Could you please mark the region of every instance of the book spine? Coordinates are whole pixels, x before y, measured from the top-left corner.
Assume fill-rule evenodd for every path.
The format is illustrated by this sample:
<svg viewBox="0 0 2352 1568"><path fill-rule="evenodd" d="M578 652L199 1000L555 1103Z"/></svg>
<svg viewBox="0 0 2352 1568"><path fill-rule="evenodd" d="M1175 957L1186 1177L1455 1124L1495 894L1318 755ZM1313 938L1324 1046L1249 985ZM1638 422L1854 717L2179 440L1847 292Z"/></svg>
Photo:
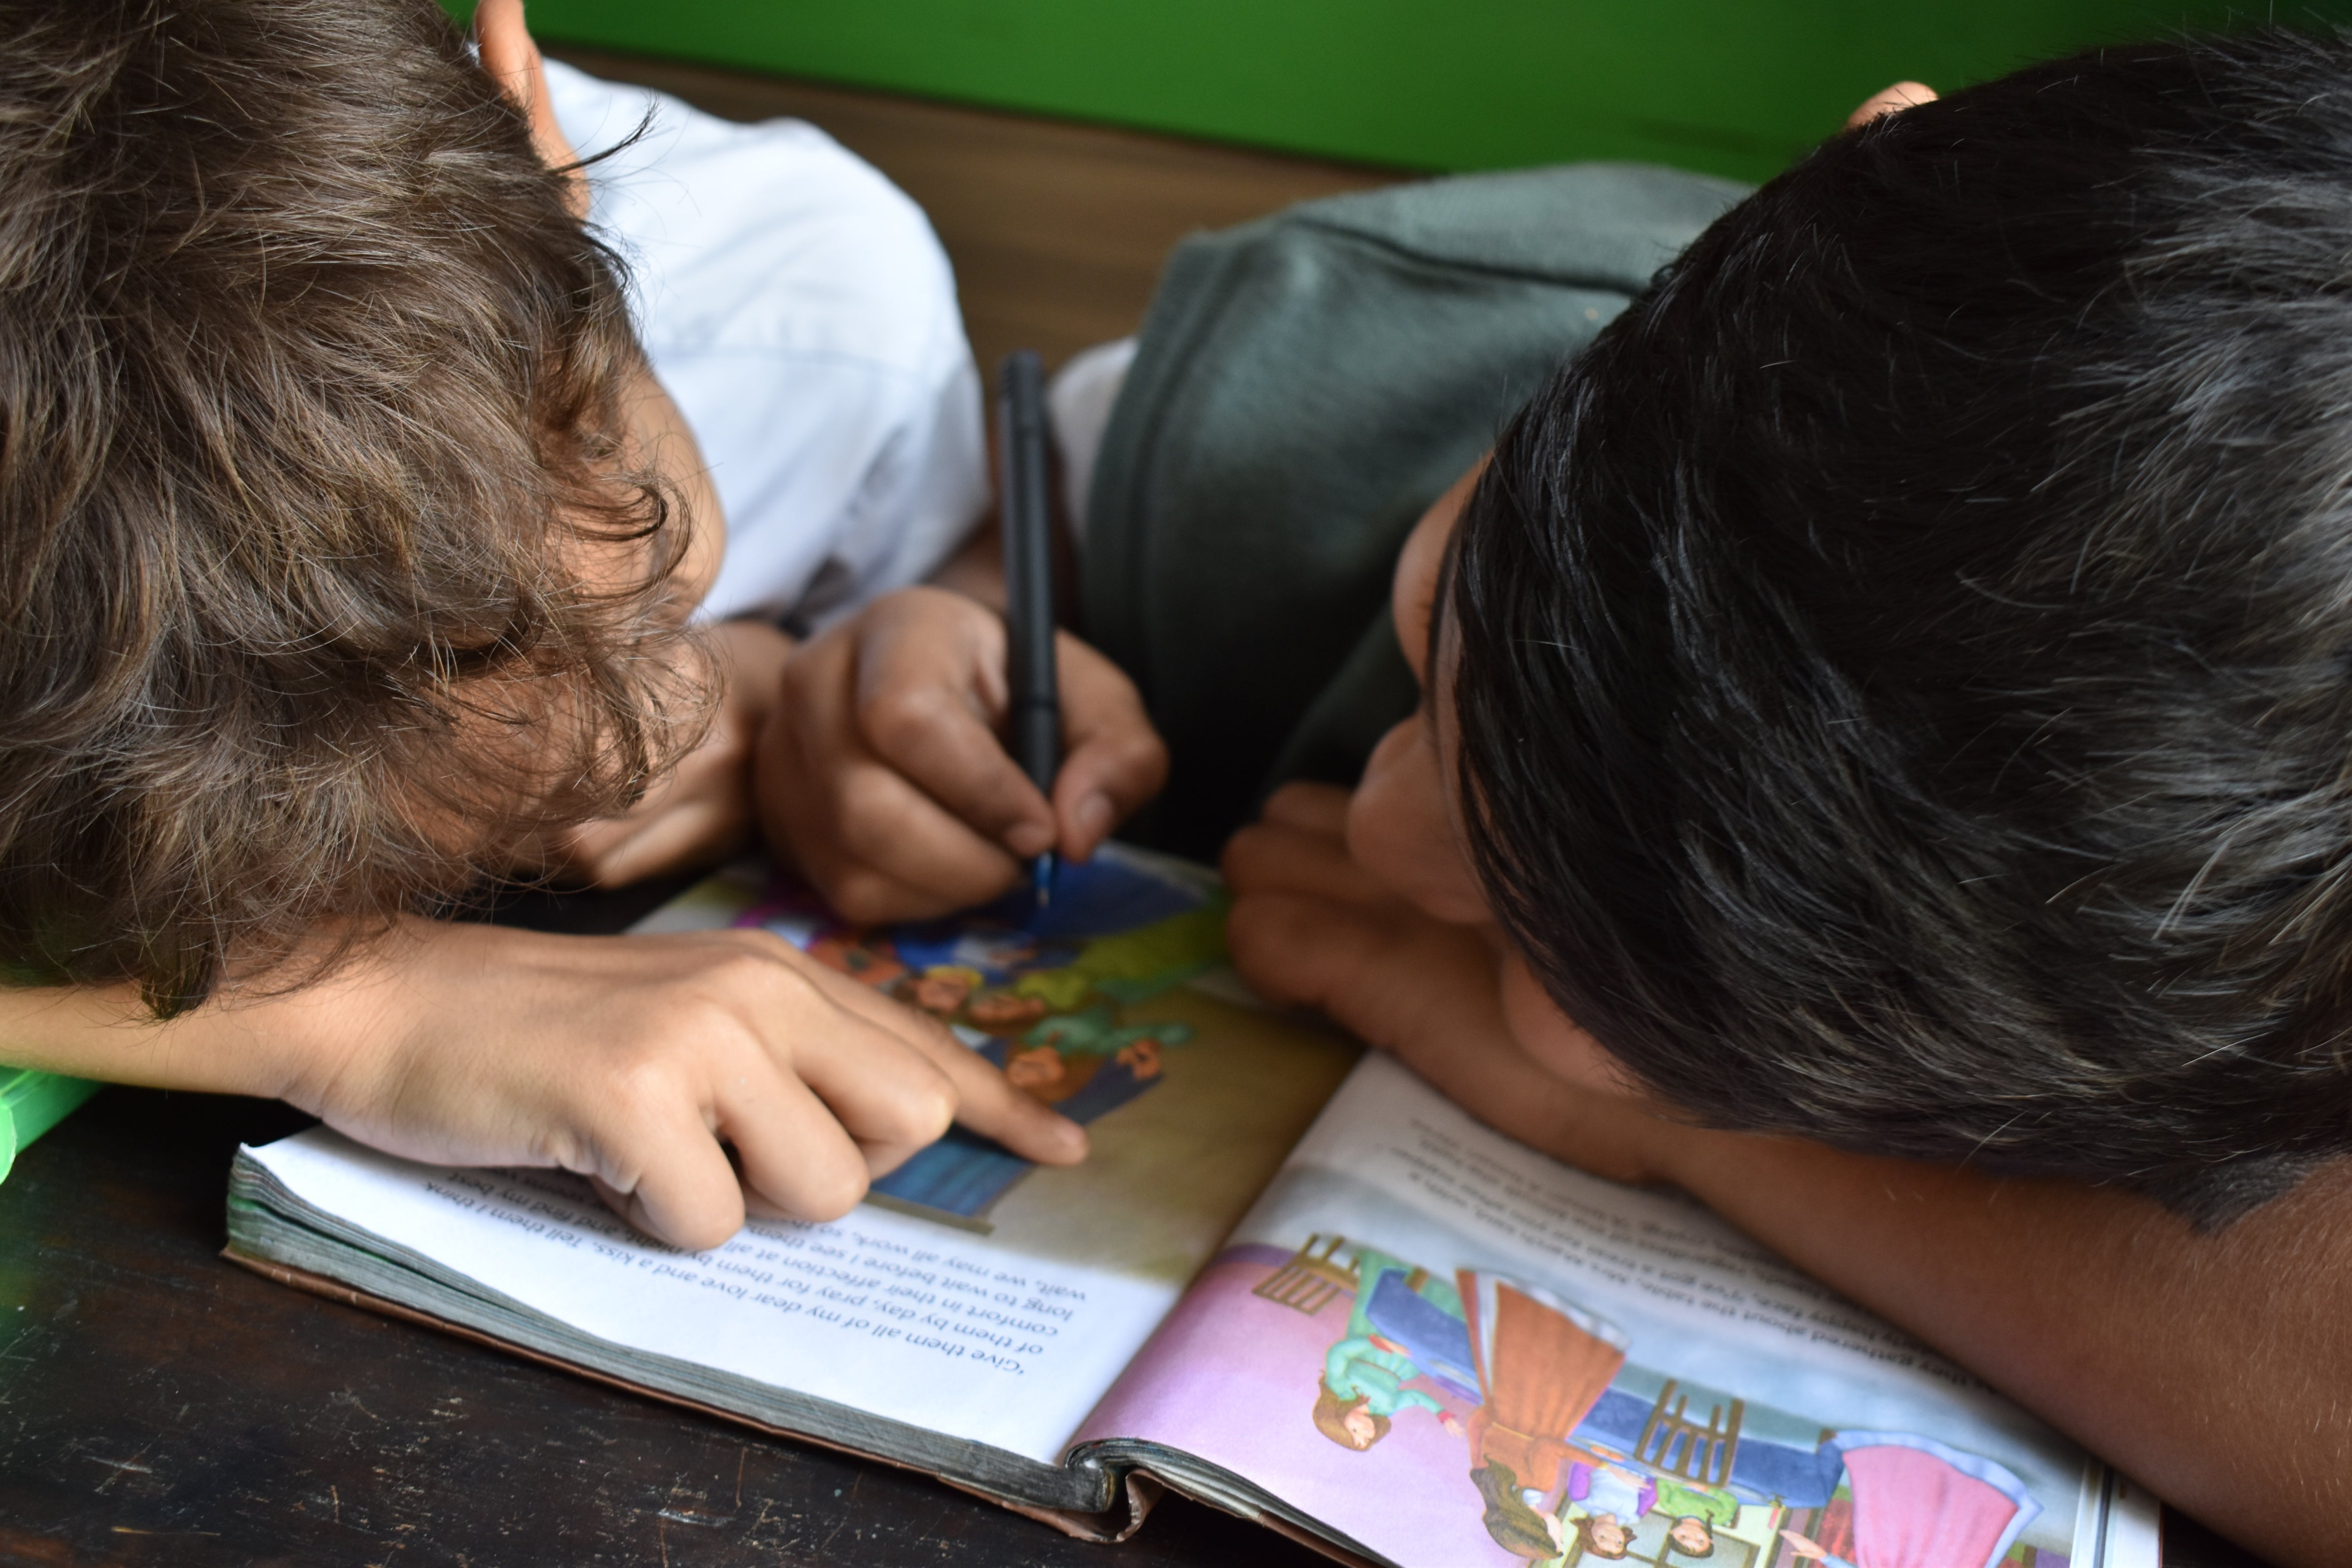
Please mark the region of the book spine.
<svg viewBox="0 0 2352 1568"><path fill-rule="evenodd" d="M28 1145L93 1095L101 1085L98 1082L23 1068L0 1068L0 1182L5 1180L18 1152Z"/></svg>

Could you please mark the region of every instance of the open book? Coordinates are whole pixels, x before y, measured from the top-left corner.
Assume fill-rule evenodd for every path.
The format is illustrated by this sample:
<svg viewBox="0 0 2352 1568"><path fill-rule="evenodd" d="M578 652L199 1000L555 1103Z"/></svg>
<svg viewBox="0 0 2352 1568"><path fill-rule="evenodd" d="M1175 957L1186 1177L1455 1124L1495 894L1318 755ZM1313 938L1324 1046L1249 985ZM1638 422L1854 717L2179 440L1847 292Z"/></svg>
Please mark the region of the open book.
<svg viewBox="0 0 2352 1568"><path fill-rule="evenodd" d="M1090 1126L1096 1152L1080 1168L1040 1169L959 1131L878 1183L866 1205L831 1225L754 1222L721 1247L685 1255L633 1233L569 1175L409 1164L318 1129L237 1155L229 1201L230 1257L289 1283L453 1329L586 1373L776 1430L919 1468L1084 1534L1129 1530L1162 1485L1263 1521L1344 1559L1430 1568L1606 1561L1718 1568L2156 1568L2155 1507L2141 1491L1958 1368L1815 1284L1675 1193L1624 1188L1580 1173L1486 1129L1400 1068L1321 1028L1257 1008L1222 962L1222 895L1199 868L1116 848L1064 874L1047 909L1013 902L948 922L856 931L751 865L719 875L654 915L646 930L757 923L940 1017L1024 1085Z"/></svg>

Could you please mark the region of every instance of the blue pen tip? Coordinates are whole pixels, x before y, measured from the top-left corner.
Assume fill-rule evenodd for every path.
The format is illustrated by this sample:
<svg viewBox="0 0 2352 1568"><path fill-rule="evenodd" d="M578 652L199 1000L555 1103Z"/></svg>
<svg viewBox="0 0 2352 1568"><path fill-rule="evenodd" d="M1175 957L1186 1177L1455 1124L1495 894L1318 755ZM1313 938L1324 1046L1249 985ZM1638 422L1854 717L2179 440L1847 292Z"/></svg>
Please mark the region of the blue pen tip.
<svg viewBox="0 0 2352 1568"><path fill-rule="evenodd" d="M1036 858L1033 863L1033 877L1035 902L1041 908L1050 905L1055 857L1049 853Z"/></svg>

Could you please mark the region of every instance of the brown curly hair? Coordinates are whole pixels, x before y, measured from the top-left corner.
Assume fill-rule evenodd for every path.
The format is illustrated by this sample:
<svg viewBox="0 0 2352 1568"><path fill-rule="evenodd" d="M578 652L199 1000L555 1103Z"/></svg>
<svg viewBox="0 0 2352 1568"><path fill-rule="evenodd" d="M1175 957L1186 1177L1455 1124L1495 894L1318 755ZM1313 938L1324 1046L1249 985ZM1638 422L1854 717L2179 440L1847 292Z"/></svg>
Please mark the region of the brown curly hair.
<svg viewBox="0 0 2352 1568"><path fill-rule="evenodd" d="M133 984L160 1016L200 1003L232 960L240 974L284 960L324 921L349 934L451 898L540 830L625 807L693 736L709 700L671 580L687 532L669 491L626 439L623 400L646 366L628 323L617 264L567 207L564 177L538 162L523 116L497 91L434 0L80 0L0 6L0 963L16 984Z"/></svg>
<svg viewBox="0 0 2352 1568"><path fill-rule="evenodd" d="M1368 1406L1368 1397L1361 1395L1343 1401L1325 1380L1318 1380L1317 1398L1311 1415L1315 1427L1330 1440L1354 1451L1361 1451L1346 1426L1346 1417L1354 1411ZM1368 1448L1387 1436L1391 1426L1391 1417L1371 1412L1372 1437L1363 1447Z"/></svg>

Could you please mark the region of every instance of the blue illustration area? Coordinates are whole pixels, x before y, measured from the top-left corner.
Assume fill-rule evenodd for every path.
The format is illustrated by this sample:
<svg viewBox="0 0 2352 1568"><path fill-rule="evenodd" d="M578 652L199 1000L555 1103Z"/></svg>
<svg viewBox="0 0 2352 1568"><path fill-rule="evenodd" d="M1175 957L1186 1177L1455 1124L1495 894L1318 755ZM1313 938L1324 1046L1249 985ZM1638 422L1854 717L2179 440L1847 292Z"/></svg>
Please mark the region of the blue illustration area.
<svg viewBox="0 0 2352 1568"><path fill-rule="evenodd" d="M1380 1273L1366 1310L1367 1321L1377 1333L1402 1347L1414 1363L1436 1382L1474 1403L1479 1398L1473 1353L1465 1321L1413 1289L1407 1276L1391 1270Z"/></svg>
<svg viewBox="0 0 2352 1568"><path fill-rule="evenodd" d="M1094 1121L1156 1088L1164 1072L1164 1052L1191 1039L1190 1026L1174 1021L1127 1023L1124 1009L1197 973L1223 952L1216 931L1146 938L1113 952L1117 940L1202 910L1208 900L1200 889L1109 851L1087 863L1059 866L1048 900L1041 905L1026 886L989 906L941 920L859 930L806 915L807 896L780 883L746 919L785 933L820 959L939 1017L1022 1088L1080 1125ZM877 1197L955 1223L983 1224L988 1210L1034 1167L992 1141L958 1128L871 1186Z"/></svg>
<svg viewBox="0 0 2352 1568"><path fill-rule="evenodd" d="M982 1214L1034 1165L992 1141L958 1127L872 1184L870 1191L906 1204L971 1219ZM1127 1063L1106 1060L1077 1091L1054 1105L1059 1113L1083 1125L1140 1096L1158 1080L1139 1078ZM977 1052L1002 1068L1006 1058L1007 1041L992 1038Z"/></svg>
<svg viewBox="0 0 2352 1568"><path fill-rule="evenodd" d="M1834 1492L1844 1469L1843 1457L1830 1445L1811 1449L1748 1436L1735 1447L1726 1489L1743 1502L1762 1502L1776 1499L1791 1507L1809 1508L1825 1506ZM1587 1446L1597 1443L1625 1454L1634 1451L1654 1406L1650 1400L1614 1387L1605 1394L1575 1431L1575 1440Z"/></svg>
<svg viewBox="0 0 2352 1568"><path fill-rule="evenodd" d="M1049 900L1041 906L1027 883L990 905L938 921L892 927L891 938L910 965L971 962L963 957L939 956L972 935L992 930L1022 933L1036 943L1066 943L1137 930L1199 906L1202 900L1194 891L1107 855L1084 863L1064 862L1056 867ZM1033 962L1034 966L1050 966L1051 961Z"/></svg>
<svg viewBox="0 0 2352 1568"><path fill-rule="evenodd" d="M903 1203L968 1219L984 1214L1009 1188L1034 1168L1032 1163L991 1141L957 1126L895 1171L871 1184L870 1192Z"/></svg>

